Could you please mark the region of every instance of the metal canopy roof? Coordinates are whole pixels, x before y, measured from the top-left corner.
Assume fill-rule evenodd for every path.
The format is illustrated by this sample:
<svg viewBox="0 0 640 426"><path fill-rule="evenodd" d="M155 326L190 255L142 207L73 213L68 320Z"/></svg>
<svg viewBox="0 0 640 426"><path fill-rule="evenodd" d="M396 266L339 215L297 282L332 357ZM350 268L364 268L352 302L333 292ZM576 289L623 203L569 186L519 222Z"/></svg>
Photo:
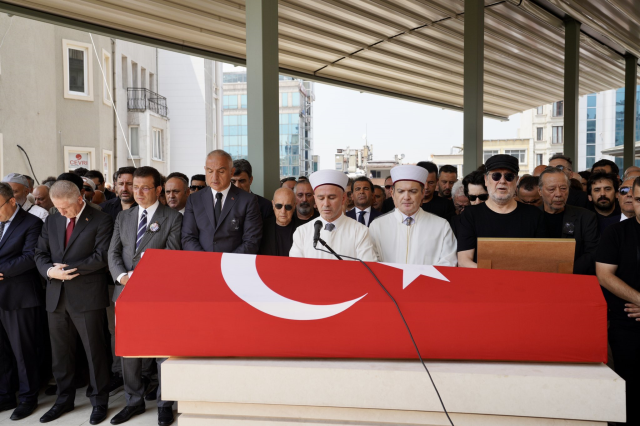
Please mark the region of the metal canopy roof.
<svg viewBox="0 0 640 426"><path fill-rule="evenodd" d="M279 59L281 72L313 80L333 83L459 110L463 104L463 54L464 0L279 0ZM583 23L580 54L580 95L624 86L624 53L628 51L640 56L640 2L633 0L520 0L497 1L485 0L485 55L484 114L500 118L563 98L564 25L561 16L568 14ZM61 23L65 18L102 27L101 33L127 39L124 32L157 40L160 47L187 51L193 54L211 52L224 60L238 64L245 64L245 8L242 0L44 0L1 0L0 10L46 20L53 15L63 19L49 21ZM40 11L46 14L20 13L26 11ZM22 7L13 9L7 3Z"/></svg>

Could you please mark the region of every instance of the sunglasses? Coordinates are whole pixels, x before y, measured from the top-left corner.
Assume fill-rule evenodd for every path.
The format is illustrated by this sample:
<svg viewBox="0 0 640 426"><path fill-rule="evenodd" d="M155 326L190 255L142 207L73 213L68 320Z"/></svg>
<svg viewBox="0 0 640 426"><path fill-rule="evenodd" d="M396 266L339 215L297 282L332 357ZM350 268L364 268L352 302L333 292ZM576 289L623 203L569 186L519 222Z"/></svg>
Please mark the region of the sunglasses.
<svg viewBox="0 0 640 426"><path fill-rule="evenodd" d="M89 192L93 192L93 189L91 187L87 186L83 186L83 188L84 190Z"/></svg>
<svg viewBox="0 0 640 426"><path fill-rule="evenodd" d="M630 192L631 188L626 186L624 187L620 187L619 189L619 193L622 195L626 195Z"/></svg>
<svg viewBox="0 0 640 426"><path fill-rule="evenodd" d="M389 189L393 186L391 185L385 185L384 188L388 190Z"/></svg>
<svg viewBox="0 0 640 426"><path fill-rule="evenodd" d="M557 169L563 171L566 169L567 170L571 171L573 170L569 168L562 165L558 165L554 167Z"/></svg>
<svg viewBox="0 0 640 426"><path fill-rule="evenodd" d="M284 205L279 203L277 204L275 204L275 208L278 210L282 209L284 207L286 211L290 211L293 209L293 205L288 204Z"/></svg>
<svg viewBox="0 0 640 426"><path fill-rule="evenodd" d="M490 175L493 180L497 182L500 181L504 174L504 177L507 182L513 182L517 174L509 172L503 174L503 173L499 172L495 172L493 173L488 173L488 175Z"/></svg>
<svg viewBox="0 0 640 426"><path fill-rule="evenodd" d="M201 186L196 185L192 185L188 188L193 191L198 191L203 189L207 187L203 185Z"/></svg>
<svg viewBox="0 0 640 426"><path fill-rule="evenodd" d="M488 194L482 194L478 195L468 195L468 199L472 202L474 202L478 199L483 202L488 200L489 196Z"/></svg>

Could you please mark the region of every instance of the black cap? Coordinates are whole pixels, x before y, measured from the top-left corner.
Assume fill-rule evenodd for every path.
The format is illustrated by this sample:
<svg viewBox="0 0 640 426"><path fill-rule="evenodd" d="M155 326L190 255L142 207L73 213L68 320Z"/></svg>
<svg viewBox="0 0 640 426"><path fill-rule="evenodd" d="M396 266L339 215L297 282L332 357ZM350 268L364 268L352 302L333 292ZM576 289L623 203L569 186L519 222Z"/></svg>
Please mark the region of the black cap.
<svg viewBox="0 0 640 426"><path fill-rule="evenodd" d="M519 173L519 166L518 159L514 156L503 154L499 154L491 157L485 162L486 171L489 172L496 169L507 169L517 174Z"/></svg>
<svg viewBox="0 0 640 426"><path fill-rule="evenodd" d="M62 173L62 174L58 176L57 181L69 181L77 185L79 190L82 191L84 183L83 178L78 175L74 173Z"/></svg>

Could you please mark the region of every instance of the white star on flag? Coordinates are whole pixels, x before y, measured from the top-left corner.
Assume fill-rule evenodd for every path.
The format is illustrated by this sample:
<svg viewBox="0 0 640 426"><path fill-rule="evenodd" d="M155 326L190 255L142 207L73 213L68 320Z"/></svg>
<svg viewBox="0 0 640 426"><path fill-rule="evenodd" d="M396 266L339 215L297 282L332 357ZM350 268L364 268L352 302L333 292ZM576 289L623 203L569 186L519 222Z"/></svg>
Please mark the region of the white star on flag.
<svg viewBox="0 0 640 426"><path fill-rule="evenodd" d="M400 264L390 263L381 263L384 265L403 270L403 289L405 289L416 279L421 275L449 282L447 278L437 270L434 266L428 265Z"/></svg>

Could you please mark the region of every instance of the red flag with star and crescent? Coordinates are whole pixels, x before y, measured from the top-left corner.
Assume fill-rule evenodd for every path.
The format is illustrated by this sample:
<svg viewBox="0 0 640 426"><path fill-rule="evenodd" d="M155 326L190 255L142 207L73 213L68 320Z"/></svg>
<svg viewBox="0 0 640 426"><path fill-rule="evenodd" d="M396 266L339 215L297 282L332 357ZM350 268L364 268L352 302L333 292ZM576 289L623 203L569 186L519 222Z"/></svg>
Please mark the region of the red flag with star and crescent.
<svg viewBox="0 0 640 426"><path fill-rule="evenodd" d="M406 327L395 304L361 262L181 251L147 250L116 304L116 355L123 356L341 358L416 359L417 355ZM607 306L596 278L588 276L367 262L369 267L396 301L424 359L566 362L607 362Z"/></svg>

